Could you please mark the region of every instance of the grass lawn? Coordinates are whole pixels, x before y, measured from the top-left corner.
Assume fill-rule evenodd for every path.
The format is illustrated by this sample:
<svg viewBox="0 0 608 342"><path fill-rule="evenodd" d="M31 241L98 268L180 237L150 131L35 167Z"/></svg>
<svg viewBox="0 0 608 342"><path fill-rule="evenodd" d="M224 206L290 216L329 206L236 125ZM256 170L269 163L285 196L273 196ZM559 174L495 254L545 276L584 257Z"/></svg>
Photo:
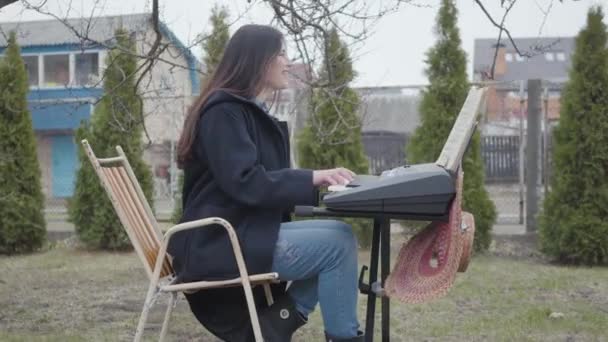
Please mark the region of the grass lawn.
<svg viewBox="0 0 608 342"><path fill-rule="evenodd" d="M393 300L391 310L391 341L608 341L608 268L565 267L552 265L531 253L520 253L526 249L511 241L504 240L494 244L491 253L475 257L467 272L459 275L453 288L446 297L423 305L404 305ZM146 277L134 253L89 252L60 243L42 252L24 256L0 257L0 341L128 341L132 338L147 287ZM206 333L190 313L185 301L181 299L174 313L168 341L217 341ZM297 332L295 341L323 341L322 326L318 309L307 325ZM157 305L151 317L146 334L147 340L156 340L165 307ZM360 319L364 319L365 299L360 296ZM368 253L361 252L361 263L368 263ZM551 318L551 313L562 313L563 317Z"/></svg>

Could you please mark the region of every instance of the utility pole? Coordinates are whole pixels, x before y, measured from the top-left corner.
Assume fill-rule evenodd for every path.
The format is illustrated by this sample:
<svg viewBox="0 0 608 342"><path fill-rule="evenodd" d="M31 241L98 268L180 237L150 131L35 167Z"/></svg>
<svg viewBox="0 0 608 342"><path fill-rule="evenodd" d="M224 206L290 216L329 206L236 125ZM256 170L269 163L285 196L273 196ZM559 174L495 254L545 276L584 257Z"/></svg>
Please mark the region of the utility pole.
<svg viewBox="0 0 608 342"><path fill-rule="evenodd" d="M526 168L527 172L526 183L526 233L536 232L537 227L538 199L539 148L541 135L540 132L540 127L542 115L541 100L542 87L540 79L528 80L528 112L527 119Z"/></svg>

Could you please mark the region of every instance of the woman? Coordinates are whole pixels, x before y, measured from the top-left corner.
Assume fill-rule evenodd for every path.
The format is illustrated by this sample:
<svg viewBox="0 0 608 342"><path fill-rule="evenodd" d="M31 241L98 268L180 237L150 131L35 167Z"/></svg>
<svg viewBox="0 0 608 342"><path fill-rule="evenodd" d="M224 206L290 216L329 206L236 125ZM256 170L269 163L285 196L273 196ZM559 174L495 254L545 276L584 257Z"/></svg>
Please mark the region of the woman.
<svg viewBox="0 0 608 342"><path fill-rule="evenodd" d="M294 331L304 324L318 301L321 307L327 339L333 341L363 341L356 315L357 299L357 244L350 226L340 221L320 220L288 222L294 205L315 205L318 197L317 187L348 183L355 174L344 168L321 170L289 169L289 142L286 127L269 115L264 100L274 92L287 86L289 63L284 50L284 39L280 32L268 26L247 25L240 28L229 41L219 64L186 119L178 147L178 162L184 170L183 209L182 222L215 216L224 218L234 226L239 239L249 273L277 272L283 281L294 281L286 292L284 284L273 289L277 301L268 308L260 298L259 287L255 289L261 328L266 341L289 342ZM184 280L214 280L238 277L238 272L227 234L219 228L185 231L171 240L169 249L177 275ZM215 335L227 341L252 341L253 336L242 288L199 291L187 296L191 308L198 320Z"/></svg>

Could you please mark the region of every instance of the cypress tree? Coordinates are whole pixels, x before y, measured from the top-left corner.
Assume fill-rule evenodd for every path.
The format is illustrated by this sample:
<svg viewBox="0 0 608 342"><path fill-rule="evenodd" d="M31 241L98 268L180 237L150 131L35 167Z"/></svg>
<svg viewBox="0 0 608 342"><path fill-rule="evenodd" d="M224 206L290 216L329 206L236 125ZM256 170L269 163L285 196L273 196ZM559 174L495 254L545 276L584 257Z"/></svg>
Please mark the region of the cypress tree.
<svg viewBox="0 0 608 342"><path fill-rule="evenodd" d="M98 157L116 156L115 146L119 145L123 148L146 197L152 206L153 183L151 170L143 160L142 124L142 101L135 87L137 62L135 55L135 44L126 31L120 29L115 32L116 47L110 50L106 62L106 69L104 73L104 96L96 107L89 124L83 123L76 134L78 141L86 138ZM128 238L84 151L80 149L79 157L80 165L77 175L74 198L69 203L70 220L75 224L78 236L89 247L103 249L124 249L130 246Z"/></svg>
<svg viewBox="0 0 608 342"><path fill-rule="evenodd" d="M228 22L229 18L229 13L227 8L216 4L212 10L212 12L209 21L212 27L211 32L202 43L203 53L203 61L207 70L207 75L211 75L219 63L223 54L225 46L226 46L229 39L229 26Z"/></svg>
<svg viewBox="0 0 608 342"><path fill-rule="evenodd" d="M560 120L554 132L553 167L550 192L546 196L540 222L540 242L542 251L562 262L572 263L597 264L608 264L608 133L608 62L608 51L606 47L608 36L601 6L589 9L586 26L578 34L568 82L562 94Z"/></svg>
<svg viewBox="0 0 608 342"><path fill-rule="evenodd" d="M328 32L324 61L324 66L320 74L325 87L314 90L311 101L311 114L306 125L299 134L297 143L299 160L298 164L305 168L318 169L326 169L343 166L357 173L368 173L368 163L364 153L361 135L361 123L358 114L360 99L358 94L348 86L355 76L349 51L340 38L335 28ZM366 247L371 244L371 220L361 219L346 219L352 226L361 246Z"/></svg>
<svg viewBox="0 0 608 342"><path fill-rule="evenodd" d="M41 185L41 173L36 150L36 141L30 112L27 105L28 82L26 69L16 39L16 33L10 32L5 55L0 61L0 254L9 254L31 252L41 247L46 237L46 225L43 213L44 201Z"/></svg>
<svg viewBox="0 0 608 342"><path fill-rule="evenodd" d="M229 23L228 25L229 13L227 8L216 4L213 9L209 20L212 27L211 32L202 43L203 53L203 60L207 71L202 80L201 84L205 85L207 80L212 74L219 63L223 54L226 45L229 39ZM181 218L183 209L181 198L176 198L175 204L171 219L172 222L177 223ZM178 181L178 189L182 190L183 184L183 175L181 172Z"/></svg>
<svg viewBox="0 0 608 342"><path fill-rule="evenodd" d="M466 55L461 46L461 41L457 24L457 9L453 0L443 0L437 17L436 28L437 42L427 53L426 62L427 66L426 73L429 79L430 85L424 92L420 107L421 119L421 126L417 128L407 147L409 163L433 162L437 159L468 93L469 87L466 71ZM484 187L484 171L480 151L480 136L477 131L473 137L468 152L465 156L463 162L464 180L463 209L470 212L475 216L476 226L474 248L479 251L487 249L491 241L491 230L496 218L496 211L493 203Z"/></svg>

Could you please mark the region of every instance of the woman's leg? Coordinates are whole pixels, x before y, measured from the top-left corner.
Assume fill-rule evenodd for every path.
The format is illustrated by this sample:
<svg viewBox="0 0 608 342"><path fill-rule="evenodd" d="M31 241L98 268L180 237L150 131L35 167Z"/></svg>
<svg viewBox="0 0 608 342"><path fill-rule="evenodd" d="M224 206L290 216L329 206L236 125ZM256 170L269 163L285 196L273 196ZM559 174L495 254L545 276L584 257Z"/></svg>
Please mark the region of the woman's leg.
<svg viewBox="0 0 608 342"><path fill-rule="evenodd" d="M308 220L282 223L273 259L272 271L277 272L282 280L289 280L293 281L287 292L296 304L296 308L302 315L306 316L313 311L318 301L320 304L326 332L335 337L344 338L356 336L359 326L357 318L357 242L350 226L344 222L332 220Z"/></svg>

